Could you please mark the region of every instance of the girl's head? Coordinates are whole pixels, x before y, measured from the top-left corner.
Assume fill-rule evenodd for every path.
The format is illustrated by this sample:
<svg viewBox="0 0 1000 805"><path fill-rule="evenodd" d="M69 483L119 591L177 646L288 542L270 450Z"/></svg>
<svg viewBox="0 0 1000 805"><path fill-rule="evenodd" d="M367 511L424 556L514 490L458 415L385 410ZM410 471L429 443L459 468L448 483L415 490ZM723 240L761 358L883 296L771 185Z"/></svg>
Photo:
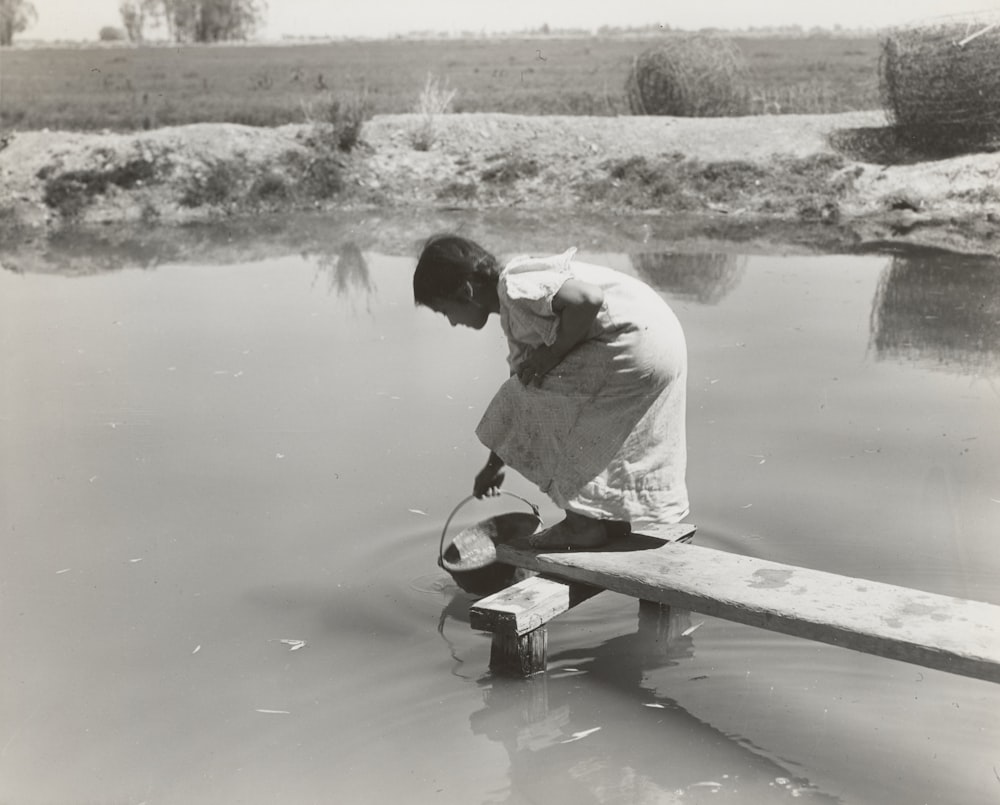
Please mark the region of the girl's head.
<svg viewBox="0 0 1000 805"><path fill-rule="evenodd" d="M431 237L426 243L419 259L413 278L414 297L416 304L433 307L433 302L454 297L466 282L476 285L495 285L499 274L499 266L494 256L473 241L456 235L444 234Z"/></svg>
<svg viewBox="0 0 1000 805"><path fill-rule="evenodd" d="M416 304L428 307L447 316L453 324L461 324L478 329L484 325L489 314L495 306L496 289L500 268L496 258L476 243L460 236L444 234L430 238L424 246L413 277L414 300Z"/></svg>

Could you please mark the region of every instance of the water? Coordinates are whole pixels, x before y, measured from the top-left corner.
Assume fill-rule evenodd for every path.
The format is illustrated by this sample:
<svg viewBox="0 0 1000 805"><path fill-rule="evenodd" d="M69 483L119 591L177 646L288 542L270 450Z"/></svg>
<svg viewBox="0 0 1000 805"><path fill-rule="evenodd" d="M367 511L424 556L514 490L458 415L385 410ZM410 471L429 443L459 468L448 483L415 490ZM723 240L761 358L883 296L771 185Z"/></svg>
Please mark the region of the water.
<svg viewBox="0 0 1000 805"><path fill-rule="evenodd" d="M631 599L605 593L559 619L550 628L550 673L525 681L492 678L488 671L489 638L468 627L468 599L435 564L441 527L486 457L472 430L507 368L498 325L479 333L454 328L411 302L412 247L357 248L332 234L325 250L272 247L264 259L220 260L212 242L193 247L180 260L166 245L127 250L110 261L82 239L68 240L56 273L0 271L2 532L0 578L0 803L297 803L360 802L521 803L992 803L1000 799L1000 687L694 615L694 631L665 650ZM585 257L646 278L671 302L685 326L690 347L689 482L700 545L1000 604L1000 264L948 254L795 256L662 253L637 240L630 245L584 244ZM505 499L465 506L452 529L520 504ZM564 249L559 229L534 234L533 248ZM507 485L556 514L531 485L514 474Z"/></svg>

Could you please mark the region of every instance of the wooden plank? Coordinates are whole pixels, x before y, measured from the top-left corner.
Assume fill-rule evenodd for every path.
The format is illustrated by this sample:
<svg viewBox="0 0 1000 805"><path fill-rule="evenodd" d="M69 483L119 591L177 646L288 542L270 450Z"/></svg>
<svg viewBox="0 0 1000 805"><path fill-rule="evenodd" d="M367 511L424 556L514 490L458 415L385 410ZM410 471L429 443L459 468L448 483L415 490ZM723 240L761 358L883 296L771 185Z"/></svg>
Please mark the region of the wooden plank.
<svg viewBox="0 0 1000 805"><path fill-rule="evenodd" d="M569 583L565 581L535 575L492 595L482 599L470 607L470 625L475 629L490 632L501 632L522 635L540 627L556 616L603 591L600 587Z"/></svg>
<svg viewBox="0 0 1000 805"><path fill-rule="evenodd" d="M617 592L749 625L992 682L1000 682L1000 606L941 595L762 560L702 547L634 535L605 549L543 553L530 547L525 540L497 544L498 561L572 581L593 585Z"/></svg>

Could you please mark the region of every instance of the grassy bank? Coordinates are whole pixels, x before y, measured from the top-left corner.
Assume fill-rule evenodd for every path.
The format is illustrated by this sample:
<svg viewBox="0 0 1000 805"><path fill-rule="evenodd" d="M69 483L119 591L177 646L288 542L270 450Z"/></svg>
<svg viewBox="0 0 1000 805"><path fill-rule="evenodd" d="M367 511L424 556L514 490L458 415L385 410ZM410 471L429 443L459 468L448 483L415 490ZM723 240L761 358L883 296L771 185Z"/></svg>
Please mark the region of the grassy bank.
<svg viewBox="0 0 1000 805"><path fill-rule="evenodd" d="M453 112L501 112L536 115L612 115L629 113L624 88L633 58L656 40L618 37L371 41L277 46L175 46L6 49L0 74L0 125L7 129L131 130L199 122L230 122L268 126L320 117L334 100L364 98L373 113L402 113L412 111L429 72L456 91ZM750 68L755 111L762 113L827 113L878 108L877 66L879 42L873 37L745 37L736 40Z"/></svg>

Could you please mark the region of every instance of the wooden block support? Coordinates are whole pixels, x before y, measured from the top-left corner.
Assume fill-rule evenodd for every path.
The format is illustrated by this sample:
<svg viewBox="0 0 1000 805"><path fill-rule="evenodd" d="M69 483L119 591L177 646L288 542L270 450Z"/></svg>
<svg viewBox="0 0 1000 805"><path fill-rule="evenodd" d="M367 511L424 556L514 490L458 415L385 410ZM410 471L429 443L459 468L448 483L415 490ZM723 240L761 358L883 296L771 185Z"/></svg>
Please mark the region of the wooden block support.
<svg viewBox="0 0 1000 805"><path fill-rule="evenodd" d="M601 588L575 584L534 575L495 594L480 600L470 608L470 624L473 628L493 633L490 666L494 672L520 676L527 676L545 670L547 662L547 632L544 626L552 618L601 592Z"/></svg>
<svg viewBox="0 0 1000 805"><path fill-rule="evenodd" d="M482 599L470 607L470 624L472 628L495 633L500 632L522 635L542 626L556 616L601 592L603 588L572 583L534 575L495 594Z"/></svg>
<svg viewBox="0 0 1000 805"><path fill-rule="evenodd" d="M674 526L673 543L637 534L598 550L542 553L523 541L497 544L497 560L573 583L587 584L645 600L965 676L1000 683L1000 606L950 597L857 578L852 578L676 542L687 526Z"/></svg>

